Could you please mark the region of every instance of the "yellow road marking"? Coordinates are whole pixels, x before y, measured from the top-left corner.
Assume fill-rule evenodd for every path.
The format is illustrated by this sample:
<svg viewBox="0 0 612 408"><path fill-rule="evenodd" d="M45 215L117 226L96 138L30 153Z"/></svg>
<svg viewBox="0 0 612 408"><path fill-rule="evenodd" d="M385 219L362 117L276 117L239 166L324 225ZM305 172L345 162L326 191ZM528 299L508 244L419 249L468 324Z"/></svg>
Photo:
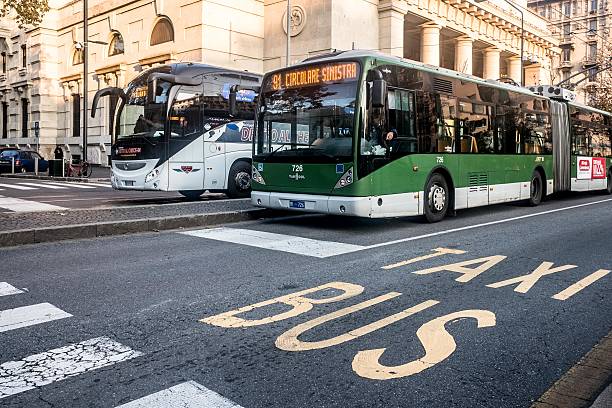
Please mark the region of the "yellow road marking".
<svg viewBox="0 0 612 408"><path fill-rule="evenodd" d="M414 258L393 264L384 266L381 268L386 270L408 265L417 262L429 259L447 254L463 254L467 251L453 249L443 248L437 248L432 250L434 253Z"/></svg>
<svg viewBox="0 0 612 408"><path fill-rule="evenodd" d="M297 316L311 310L315 304L321 304L337 302L360 294L364 291L364 287L355 284L340 282L333 282L279 297L247 306L200 320L201 322L221 327L231 328L240 327L248 327L268 324ZM235 316L239 314L249 312L255 309L271 305L277 303L283 303L293 307L289 311L265 318L254 320L243 319ZM344 292L340 295L319 299L313 299L304 297L304 295L313 293L328 289L336 289Z"/></svg>
<svg viewBox="0 0 612 408"><path fill-rule="evenodd" d="M486 285L487 287L494 288L498 288L515 284L520 283L514 290L515 292L524 293L530 290L533 285L543 276L549 275L571 269L576 268L576 265L564 265L551 269L553 262L543 262L536 270L529 274L490 284Z"/></svg>
<svg viewBox="0 0 612 408"><path fill-rule="evenodd" d="M425 350L425 356L405 364L396 366L386 366L378 363L387 348L359 351L355 356L352 363L352 368L359 376L371 379L382 380L396 379L413 375L432 367L448 358L456 349L456 344L453 337L445 329L445 324L451 321L464 318L473 318L477 320L479 328L495 326L496 322L495 314L486 310L464 310L439 317L424 324L417 330L417 335Z"/></svg>
<svg viewBox="0 0 612 408"><path fill-rule="evenodd" d="M325 323L394 298L402 294L394 291L386 294L311 320L298 325L279 336L275 343L277 348L287 351L304 351L324 348L338 345L378 330L412 315L420 312L439 303L439 301L429 300L395 314L330 339L313 342L305 342L298 339L300 335L313 328Z"/></svg>
<svg viewBox="0 0 612 408"><path fill-rule="evenodd" d="M601 269L574 283L570 286L564 290L552 296L553 299L560 300L564 301L577 293L581 291L596 281L602 278L612 271L609 270Z"/></svg>
<svg viewBox="0 0 612 408"><path fill-rule="evenodd" d="M508 257L501 255L492 256L471 260L435 267L413 272L415 274L422 275L445 271L459 273L462 275L455 279L457 282L461 282L463 283L468 282L497 264ZM476 264L482 264L476 268L467 268L466 266Z"/></svg>

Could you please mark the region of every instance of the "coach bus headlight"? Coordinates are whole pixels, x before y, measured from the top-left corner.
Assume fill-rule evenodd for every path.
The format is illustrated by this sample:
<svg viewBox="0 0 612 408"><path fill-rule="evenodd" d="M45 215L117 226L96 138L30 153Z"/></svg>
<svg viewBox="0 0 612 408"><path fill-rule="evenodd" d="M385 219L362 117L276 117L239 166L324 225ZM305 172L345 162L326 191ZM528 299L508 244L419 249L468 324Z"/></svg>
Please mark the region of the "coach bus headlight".
<svg viewBox="0 0 612 408"><path fill-rule="evenodd" d="M146 175L145 179L145 183L147 183L158 177L160 173L159 169L154 169Z"/></svg>
<svg viewBox="0 0 612 408"><path fill-rule="evenodd" d="M253 166L252 169L252 180L259 184L264 185L266 184L263 178L257 169Z"/></svg>
<svg viewBox="0 0 612 408"><path fill-rule="evenodd" d="M345 172L343 176L339 179L334 188L335 189L337 189L345 187L353 183L353 169L351 168Z"/></svg>

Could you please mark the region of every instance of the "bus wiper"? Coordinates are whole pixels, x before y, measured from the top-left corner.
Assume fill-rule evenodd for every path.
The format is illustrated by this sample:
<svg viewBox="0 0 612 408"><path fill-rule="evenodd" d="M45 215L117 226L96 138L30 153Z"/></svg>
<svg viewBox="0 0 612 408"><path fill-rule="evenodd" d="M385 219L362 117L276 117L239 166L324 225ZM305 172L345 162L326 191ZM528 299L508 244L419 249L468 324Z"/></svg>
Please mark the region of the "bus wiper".
<svg viewBox="0 0 612 408"><path fill-rule="evenodd" d="M294 143L287 142L285 143L281 143L280 146L267 155L267 158L269 158L271 157L283 147L288 145L292 145Z"/></svg>

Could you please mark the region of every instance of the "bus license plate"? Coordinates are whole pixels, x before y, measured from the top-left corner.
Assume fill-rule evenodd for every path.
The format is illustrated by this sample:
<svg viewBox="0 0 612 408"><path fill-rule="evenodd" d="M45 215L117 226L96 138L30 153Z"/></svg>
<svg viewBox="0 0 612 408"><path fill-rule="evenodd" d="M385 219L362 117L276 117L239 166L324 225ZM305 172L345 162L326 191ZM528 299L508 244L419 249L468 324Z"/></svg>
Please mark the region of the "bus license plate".
<svg viewBox="0 0 612 408"><path fill-rule="evenodd" d="M135 181L131 180L126 180L122 183L124 183L124 186L133 186L135 185Z"/></svg>
<svg viewBox="0 0 612 408"><path fill-rule="evenodd" d="M296 201L290 200L289 203L289 207L292 208L305 209L305 201Z"/></svg>

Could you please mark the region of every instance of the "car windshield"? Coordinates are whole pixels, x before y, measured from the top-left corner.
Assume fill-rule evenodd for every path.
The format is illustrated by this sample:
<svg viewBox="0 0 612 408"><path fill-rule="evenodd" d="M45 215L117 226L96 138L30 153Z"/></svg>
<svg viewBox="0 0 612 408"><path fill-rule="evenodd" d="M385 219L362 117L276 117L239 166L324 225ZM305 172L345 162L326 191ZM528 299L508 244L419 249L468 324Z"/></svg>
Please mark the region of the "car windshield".
<svg viewBox="0 0 612 408"><path fill-rule="evenodd" d="M147 83L146 77L139 81L135 81L131 83L126 94L126 103L121 106L119 118L118 138L123 139L137 137L144 137L148 139L161 139L164 133L164 129L165 107L171 85L172 84L158 80L153 103L147 103Z"/></svg>
<svg viewBox="0 0 612 408"><path fill-rule="evenodd" d="M321 64L299 69L293 69L270 75L264 85L259 113L256 146L257 159L262 161L292 159L318 161L332 161L345 160L352 156L355 108L359 67L356 62L344 63Z"/></svg>
<svg viewBox="0 0 612 408"><path fill-rule="evenodd" d="M0 153L0 157L5 158L17 157L19 155L19 151L15 150L5 150Z"/></svg>

